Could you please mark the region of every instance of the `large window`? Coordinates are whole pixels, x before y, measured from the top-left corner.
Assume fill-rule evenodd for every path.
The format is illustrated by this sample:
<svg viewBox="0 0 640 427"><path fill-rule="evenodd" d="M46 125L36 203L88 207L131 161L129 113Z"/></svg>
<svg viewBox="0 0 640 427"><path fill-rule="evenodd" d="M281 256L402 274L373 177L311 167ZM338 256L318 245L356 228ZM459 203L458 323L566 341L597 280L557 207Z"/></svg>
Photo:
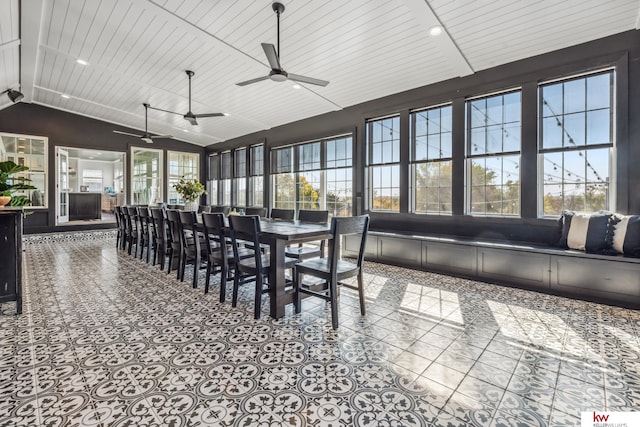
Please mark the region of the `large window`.
<svg viewBox="0 0 640 427"><path fill-rule="evenodd" d="M219 191L222 196L222 204L226 206L231 206L232 202L232 188L231 184L232 178L232 165L231 152L227 151L220 154L221 159L220 170Z"/></svg>
<svg viewBox="0 0 640 427"><path fill-rule="evenodd" d="M520 214L520 167L521 131L521 91L515 91L467 101L467 213L478 214L513 216Z"/></svg>
<svg viewBox="0 0 640 427"><path fill-rule="evenodd" d="M312 209L319 209L321 201L320 197L323 192L323 186L321 170L321 142L315 142L300 145L295 148L297 148L298 160L296 170L298 172L296 177L297 191L297 210L303 209L307 210Z"/></svg>
<svg viewBox="0 0 640 427"><path fill-rule="evenodd" d="M233 173L234 177L235 205L240 206L247 206L247 155L247 151L244 147L240 149L236 149L233 153L234 167Z"/></svg>
<svg viewBox="0 0 640 427"><path fill-rule="evenodd" d="M252 206L264 206L264 145L257 145L250 148L250 171L249 169L250 177L249 182L250 187L249 196L250 197L249 204Z"/></svg>
<svg viewBox="0 0 640 427"><path fill-rule="evenodd" d="M273 207L288 209L315 209L328 210L331 216L348 216L352 214L352 149L352 136L340 136L334 138L330 138L278 149L272 151L272 179L274 184Z"/></svg>
<svg viewBox="0 0 640 427"><path fill-rule="evenodd" d="M220 159L218 154L213 154L209 156L208 169L207 191L208 197L208 201L209 205L218 205L219 202L218 199L219 194L218 189L218 182L220 175Z"/></svg>
<svg viewBox="0 0 640 427"><path fill-rule="evenodd" d="M413 192L413 212L421 213L452 214L452 107L448 105L420 111L412 112L410 116L412 174Z"/></svg>
<svg viewBox="0 0 640 427"><path fill-rule="evenodd" d="M389 211L400 211L400 121L399 116L371 120L367 122L368 160L369 170L369 206L370 210Z"/></svg>
<svg viewBox="0 0 640 427"><path fill-rule="evenodd" d="M342 138L331 139L326 141L326 207L331 216L348 216L352 214L352 202L353 198L352 189L352 137L340 137Z"/></svg>
<svg viewBox="0 0 640 427"><path fill-rule="evenodd" d="M168 184L168 194L169 204L183 204L186 202L178 194L174 187L182 177L186 180L200 179L199 174L199 154L195 153L176 152L168 151L168 165L169 169Z"/></svg>
<svg viewBox="0 0 640 427"><path fill-rule="evenodd" d="M81 187L84 191L93 192L103 192L103 170L99 169L83 169L82 174L82 182Z"/></svg>
<svg viewBox="0 0 640 427"><path fill-rule="evenodd" d="M295 209L296 203L296 195L295 176L293 172L294 156L293 146L277 149L272 151L272 170L273 188L272 192L273 202L273 207L281 209Z"/></svg>
<svg viewBox="0 0 640 427"><path fill-rule="evenodd" d="M140 148L132 147L132 154L133 171L132 184L132 198L133 204L151 205L155 205L163 202L162 184L163 168L162 170L163 154L162 150Z"/></svg>
<svg viewBox="0 0 640 427"><path fill-rule="evenodd" d="M541 172L540 181L541 195L539 204L542 216L557 216L565 209L592 212L604 209L614 209L613 194L610 176L612 168L614 142L613 137L613 98L614 76L613 69L595 74L568 79L558 82L542 84L539 89L541 117L539 119L540 133L539 155Z"/></svg>
<svg viewBox="0 0 640 427"><path fill-rule="evenodd" d="M31 200L31 207L47 207L47 149L48 139L44 137L0 133L0 161L12 161L17 164L28 167L28 171L23 172L16 174L17 178L21 176L30 179L28 183L37 188L34 190L26 190L15 193L26 196Z"/></svg>

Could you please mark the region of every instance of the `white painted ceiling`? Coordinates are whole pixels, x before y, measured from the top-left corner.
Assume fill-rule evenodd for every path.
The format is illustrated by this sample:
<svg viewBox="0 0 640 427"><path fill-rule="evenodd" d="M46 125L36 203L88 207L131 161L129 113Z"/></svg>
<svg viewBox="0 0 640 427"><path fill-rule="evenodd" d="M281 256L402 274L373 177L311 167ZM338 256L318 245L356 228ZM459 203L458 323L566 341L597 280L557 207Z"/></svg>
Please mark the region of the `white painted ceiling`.
<svg viewBox="0 0 640 427"><path fill-rule="evenodd" d="M269 68L260 43L276 43L276 17L268 0L1 0L0 5L0 90L20 87L26 98L22 100L144 130L144 101L158 108L185 113L188 109L188 81L184 70L193 70L193 113L228 112L228 117L202 118L195 127L178 115L149 111L149 131L169 135L204 146L421 86L640 27L640 5L639 0L283 0L286 9L281 18L281 64L286 71L331 81L326 88L303 84L301 89L294 89L291 82L278 83L268 80L241 88L234 83L268 74ZM438 24L446 30L439 37L429 36L429 29ZM12 104L4 94L0 100L0 110ZM89 62L86 67L75 62L78 57Z"/></svg>

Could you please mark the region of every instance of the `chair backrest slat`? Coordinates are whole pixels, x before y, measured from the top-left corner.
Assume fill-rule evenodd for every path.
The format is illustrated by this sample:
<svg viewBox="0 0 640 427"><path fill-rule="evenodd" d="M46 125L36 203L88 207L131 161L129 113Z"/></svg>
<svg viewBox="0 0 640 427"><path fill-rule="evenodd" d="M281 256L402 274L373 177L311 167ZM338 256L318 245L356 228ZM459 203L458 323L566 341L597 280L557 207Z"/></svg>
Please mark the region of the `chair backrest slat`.
<svg viewBox="0 0 640 427"><path fill-rule="evenodd" d="M226 216L227 215L228 215L230 211L230 207L228 206L210 206L210 212L213 213L221 213Z"/></svg>
<svg viewBox="0 0 640 427"><path fill-rule="evenodd" d="M245 212L246 216L251 216L256 215L262 218L267 218L267 208L263 207L248 207L250 208L245 208Z"/></svg>
<svg viewBox="0 0 640 427"><path fill-rule="evenodd" d="M275 209L271 209L271 218L273 219L289 221L293 220L295 215L295 210L291 209L281 209L273 208Z"/></svg>
<svg viewBox="0 0 640 427"><path fill-rule="evenodd" d="M169 241L174 244L180 244L181 240L180 239L180 233L179 224L180 220L179 215L179 210L169 209L165 212L167 213L167 217L169 233L168 232Z"/></svg>
<svg viewBox="0 0 640 427"><path fill-rule="evenodd" d="M260 245L259 241L260 223L260 217L257 215L234 215L229 217L229 222L233 245L234 255L236 259L239 259L238 252L238 240L243 240L251 243L252 248L254 252L254 257L257 268L261 270L262 268Z"/></svg>
<svg viewBox="0 0 640 427"><path fill-rule="evenodd" d="M222 248L221 251L221 256L225 262L227 261L226 257L227 253L226 246L226 241L224 229L224 217L222 213L202 213L202 221L206 238L209 243L207 247L210 255L214 249L218 247Z"/></svg>
<svg viewBox="0 0 640 427"><path fill-rule="evenodd" d="M328 222L328 216L329 214L327 210L300 210L298 214L298 218L300 221L318 223L324 223Z"/></svg>
<svg viewBox="0 0 640 427"><path fill-rule="evenodd" d="M331 260L332 266L336 264L340 258L340 252L341 241L343 236L358 234L361 235L360 247L357 262L358 267L361 267L364 257L364 251L369 225L370 218L369 215L361 215L363 216L347 217L333 217L331 224L331 233L333 237L330 243L331 251Z"/></svg>

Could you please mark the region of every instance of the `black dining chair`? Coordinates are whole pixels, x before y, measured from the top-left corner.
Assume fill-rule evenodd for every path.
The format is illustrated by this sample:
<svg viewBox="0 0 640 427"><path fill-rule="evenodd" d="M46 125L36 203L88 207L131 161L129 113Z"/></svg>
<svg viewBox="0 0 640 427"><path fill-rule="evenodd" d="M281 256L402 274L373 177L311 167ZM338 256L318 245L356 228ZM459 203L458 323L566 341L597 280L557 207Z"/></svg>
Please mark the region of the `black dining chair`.
<svg viewBox="0 0 640 427"><path fill-rule="evenodd" d="M245 214L245 215L249 216L256 215L260 217L261 218L267 218L268 214L268 209L264 207L247 207L249 208L244 208Z"/></svg>
<svg viewBox="0 0 640 427"><path fill-rule="evenodd" d="M125 223L122 214L121 206L114 206L114 213L116 221L117 229L116 249L122 249L125 238Z"/></svg>
<svg viewBox="0 0 640 427"><path fill-rule="evenodd" d="M168 254L168 248L167 225L165 208L150 208L152 229L152 233L154 238L154 255L152 265L160 264L160 270L163 271L165 266L165 261Z"/></svg>
<svg viewBox="0 0 640 427"><path fill-rule="evenodd" d="M260 230L260 217L257 215L246 215L244 216L237 215L233 216L229 216L229 222L231 233L234 256L236 258L232 299L232 306L236 307L237 303L239 286L243 283L246 283L254 278L255 287L254 318L259 320L261 309L262 294L269 291L269 283L264 279L268 277L270 269L270 260L268 255L264 255L260 250L259 236ZM295 267L296 260L292 258L285 258L285 268L288 269ZM242 247L251 251L251 257L242 259L239 252ZM245 246L244 242L252 243L250 248Z"/></svg>
<svg viewBox="0 0 640 427"><path fill-rule="evenodd" d="M199 271L202 265L202 261L207 259L208 244L203 235L197 228L197 213L193 211L179 211L179 221L180 239L182 247L180 280L183 282L187 263L193 264L193 273L192 284L193 288L197 288L199 275Z"/></svg>
<svg viewBox="0 0 640 427"><path fill-rule="evenodd" d="M271 209L271 218L275 220L292 221L294 218L295 214L295 210L291 209L282 209L275 208Z"/></svg>
<svg viewBox="0 0 640 427"><path fill-rule="evenodd" d="M220 213L202 213L202 222L206 239L209 244L207 245L208 255L207 269L205 287L205 294L209 293L211 275L216 273L216 266L220 266L220 302L224 302L226 298L226 288L227 282L233 278L232 272L235 268L235 263L236 257L232 245L226 235L225 230L224 216ZM248 258L253 256L253 251L243 247L238 249L238 257L241 259Z"/></svg>
<svg viewBox="0 0 640 427"><path fill-rule="evenodd" d="M167 235L168 241L169 262L167 270L167 274L171 273L175 265L177 272L176 278L180 279L181 272L180 268L182 256L182 246L180 236L180 231L179 224L180 220L179 215L179 211L174 209L168 209L166 210L168 229Z"/></svg>
<svg viewBox="0 0 640 427"><path fill-rule="evenodd" d="M363 275L363 265L364 251L369 224L369 215L352 217L333 217L331 224L331 235L329 257L312 259L298 263L295 268L294 287L295 298L294 296L295 313L301 313L301 294L313 295L329 302L331 306L331 318L333 330L338 328L338 285L358 290L361 315L365 315L365 309ZM360 246L358 256L355 264L341 258L341 247L342 237L348 235L360 235ZM305 285L303 279L306 274L324 280L324 285L319 290L316 283L310 286ZM357 286L346 284L341 281L357 276Z"/></svg>
<svg viewBox="0 0 640 427"><path fill-rule="evenodd" d="M137 207L133 206L128 206L124 208L126 209L125 216L127 231L127 253L130 255L137 256L137 252L140 245L140 230L138 220L138 214ZM135 244L135 251L133 251L133 247Z"/></svg>
<svg viewBox="0 0 640 427"><path fill-rule="evenodd" d="M318 244L311 245L307 244L300 244L297 246L287 246L285 252L287 256L295 258L301 261L312 258L324 257L325 249L325 240L323 240ZM327 210L300 210L298 216L299 221L311 223L327 223L328 221L329 214Z"/></svg>
<svg viewBox="0 0 640 427"><path fill-rule="evenodd" d="M228 215L230 211L230 207L228 206L211 206L210 209L210 213L221 213L226 216Z"/></svg>
<svg viewBox="0 0 640 427"><path fill-rule="evenodd" d="M144 206L138 208L138 213L140 229L140 254L139 258L142 259L144 250L146 249L146 262L150 263L151 258L150 257L151 252L154 248L155 244L155 240L152 233L152 226L151 224L152 220L150 212L148 207Z"/></svg>
<svg viewBox="0 0 640 427"><path fill-rule="evenodd" d="M198 209L198 213L209 213L211 208L210 206L204 205L199 205Z"/></svg>

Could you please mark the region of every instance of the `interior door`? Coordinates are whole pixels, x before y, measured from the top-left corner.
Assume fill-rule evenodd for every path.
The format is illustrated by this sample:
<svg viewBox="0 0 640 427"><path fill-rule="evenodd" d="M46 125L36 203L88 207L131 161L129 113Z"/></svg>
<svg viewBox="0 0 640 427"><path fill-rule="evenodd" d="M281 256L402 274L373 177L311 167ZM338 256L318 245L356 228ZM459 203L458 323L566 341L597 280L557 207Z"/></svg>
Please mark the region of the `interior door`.
<svg viewBox="0 0 640 427"><path fill-rule="evenodd" d="M69 155L67 151L62 149L58 149L57 158L57 172L58 170L57 179L57 224L64 223L69 221Z"/></svg>

